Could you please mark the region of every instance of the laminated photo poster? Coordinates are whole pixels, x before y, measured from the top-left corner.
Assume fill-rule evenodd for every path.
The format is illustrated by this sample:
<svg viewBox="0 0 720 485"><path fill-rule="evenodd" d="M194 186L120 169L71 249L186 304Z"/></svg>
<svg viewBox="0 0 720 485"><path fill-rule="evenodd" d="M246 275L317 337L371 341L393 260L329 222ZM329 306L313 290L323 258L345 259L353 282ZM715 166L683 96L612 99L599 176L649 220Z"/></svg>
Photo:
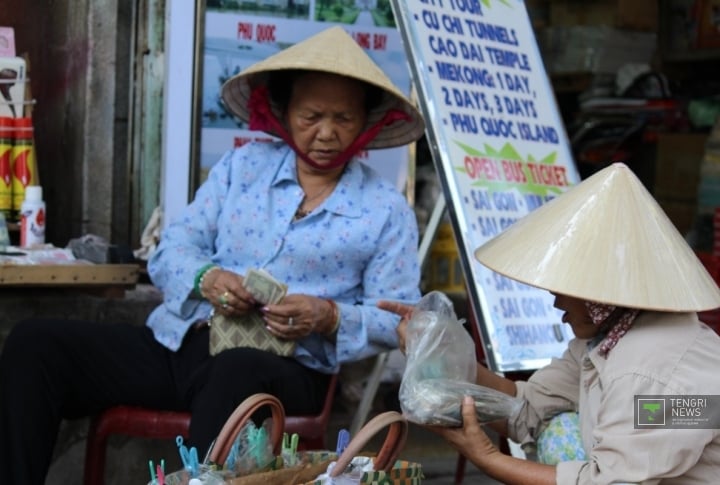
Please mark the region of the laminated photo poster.
<svg viewBox="0 0 720 485"><path fill-rule="evenodd" d="M200 171L202 180L206 179L207 171L229 149L240 146L252 140L273 140L267 133L250 131L225 109L220 98L220 88L226 80L253 64L330 27L340 25L347 31L405 95L410 93L411 78L400 35L393 18L389 1L327 2L320 0L296 0L292 2L259 2L251 9L246 2L237 7L212 7L209 1L205 13L205 23L202 76ZM403 190L408 172L409 151L407 147L365 151L359 158L394 183L399 190Z"/></svg>
<svg viewBox="0 0 720 485"><path fill-rule="evenodd" d="M552 357L560 356L573 336L569 327L561 322L561 314L554 307L551 293L518 283L489 270L474 259L474 250L528 213L579 182L565 131L540 54L524 2L520 0L392 0L396 20L400 29L428 127L429 142L459 248L460 258L468 285L468 293L478 325L489 367L497 371L533 370L546 365Z"/></svg>

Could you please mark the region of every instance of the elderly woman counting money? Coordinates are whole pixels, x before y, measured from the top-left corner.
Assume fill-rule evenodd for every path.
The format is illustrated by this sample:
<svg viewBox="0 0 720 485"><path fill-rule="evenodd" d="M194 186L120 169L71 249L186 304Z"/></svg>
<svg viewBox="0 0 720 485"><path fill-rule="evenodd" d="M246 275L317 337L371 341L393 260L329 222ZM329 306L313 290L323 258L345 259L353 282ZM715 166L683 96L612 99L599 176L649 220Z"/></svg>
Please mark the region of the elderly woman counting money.
<svg viewBox="0 0 720 485"><path fill-rule="evenodd" d="M251 127L279 137L280 142L247 144L226 154L213 168L180 218L170 222L148 267L152 280L164 293L164 302L150 314L146 327L51 321L28 321L16 326L6 343L0 366L0 473L4 484L42 484L48 467L61 418L88 415L119 403L192 412L189 443L203 455L232 411L248 396L262 392L277 395L289 415L319 413L331 375L343 364L396 346L398 317L377 308L376 302L385 298L412 303L419 299L418 233L414 213L394 186L355 158L360 150L401 146L421 137L425 126L419 113L344 30L336 26L253 65L229 80L221 93L228 108ZM211 356L207 322L211 315L259 321L264 333L295 344L288 358L253 348L229 348Z"/></svg>
<svg viewBox="0 0 720 485"><path fill-rule="evenodd" d="M698 319L697 312L720 307L720 290L664 212L626 165L614 163L521 219L498 236L476 250L475 257L487 267L514 280L550 291L565 323L570 325L575 336L563 355L533 374L527 382L514 382L497 375L478 364L477 383L523 399L522 409L509 419L491 424L495 429L521 443L555 446L579 445L560 460L527 461L500 453L479 425L473 401L466 396L462 403L463 427L433 429L488 475L506 484L639 484L696 485L720 482L720 337ZM569 427L574 421L569 418L558 434L548 434L557 418L577 412L576 431ZM708 398L704 409L671 409L673 403ZM407 316L413 308L394 302L380 302L380 307ZM690 413L697 417L696 421L672 418ZM400 325L401 345L405 334L407 317ZM578 443L565 439L575 432L579 435Z"/></svg>

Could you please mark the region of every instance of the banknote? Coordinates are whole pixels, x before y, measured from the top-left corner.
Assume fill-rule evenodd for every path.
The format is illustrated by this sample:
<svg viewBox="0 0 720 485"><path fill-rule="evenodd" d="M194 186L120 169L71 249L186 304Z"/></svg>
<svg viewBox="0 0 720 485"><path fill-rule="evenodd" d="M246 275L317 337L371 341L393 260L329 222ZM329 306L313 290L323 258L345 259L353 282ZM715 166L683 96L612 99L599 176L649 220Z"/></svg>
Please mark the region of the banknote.
<svg viewBox="0 0 720 485"><path fill-rule="evenodd" d="M275 279L270 273L263 269L249 269L244 280L244 285L246 289L259 303L266 304L275 304L282 300L287 292L287 285Z"/></svg>

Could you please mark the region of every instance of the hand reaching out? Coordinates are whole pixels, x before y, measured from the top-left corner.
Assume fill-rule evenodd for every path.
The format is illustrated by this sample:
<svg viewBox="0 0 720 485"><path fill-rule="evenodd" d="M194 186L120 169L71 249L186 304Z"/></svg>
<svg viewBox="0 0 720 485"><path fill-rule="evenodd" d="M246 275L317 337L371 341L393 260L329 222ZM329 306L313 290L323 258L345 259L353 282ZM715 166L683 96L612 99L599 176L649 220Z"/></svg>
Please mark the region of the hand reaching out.
<svg viewBox="0 0 720 485"><path fill-rule="evenodd" d="M402 317L396 330L399 342L399 348L403 354L405 354L406 344L406 331L407 325L412 315L414 308L413 306L398 302L382 300L377 303L377 307L384 310L394 313Z"/></svg>

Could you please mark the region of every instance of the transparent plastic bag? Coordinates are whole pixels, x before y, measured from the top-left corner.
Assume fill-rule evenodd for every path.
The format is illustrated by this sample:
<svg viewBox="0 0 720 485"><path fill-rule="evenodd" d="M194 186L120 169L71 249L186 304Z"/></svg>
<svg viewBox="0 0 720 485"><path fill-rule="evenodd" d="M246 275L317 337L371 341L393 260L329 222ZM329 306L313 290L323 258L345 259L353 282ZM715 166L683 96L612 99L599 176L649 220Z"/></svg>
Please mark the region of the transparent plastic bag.
<svg viewBox="0 0 720 485"><path fill-rule="evenodd" d="M477 366L474 342L455 313L450 299L441 292L434 291L425 295L417 305L408 324L406 334L406 366L399 392L400 405L404 416L410 421L420 424L447 426L458 426L462 425L461 408L463 396L470 395L475 399L478 418L482 423L509 417L516 413L522 404L520 400L486 387L476 384Z"/></svg>

